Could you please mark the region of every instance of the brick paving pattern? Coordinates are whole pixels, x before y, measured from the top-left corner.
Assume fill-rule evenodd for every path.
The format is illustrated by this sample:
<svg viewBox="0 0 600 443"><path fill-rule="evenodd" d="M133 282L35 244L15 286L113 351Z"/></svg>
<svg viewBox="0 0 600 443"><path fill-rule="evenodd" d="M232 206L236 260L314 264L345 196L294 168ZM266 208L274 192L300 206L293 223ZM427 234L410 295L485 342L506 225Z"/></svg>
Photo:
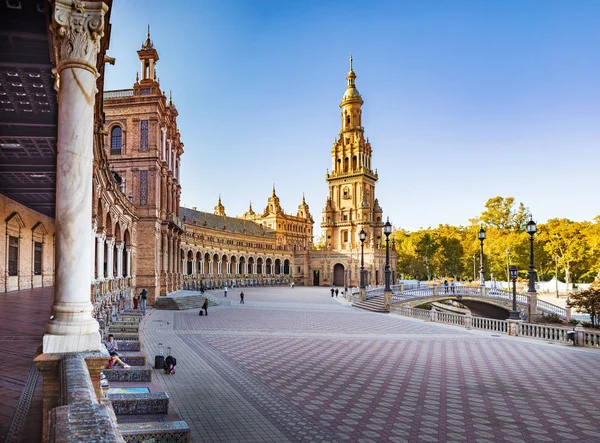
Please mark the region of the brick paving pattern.
<svg viewBox="0 0 600 443"><path fill-rule="evenodd" d="M377 314L350 308L331 298L327 289L297 288L244 288L247 304L239 305L239 290L229 291L221 306L210 308L208 317L200 317L196 311L152 311L143 322L145 350L152 357L160 341L171 348L178 361L177 374L172 376L154 373L191 429L194 442L295 442L299 441L336 442L529 442L600 441L600 386L591 375L600 373L600 351L495 335L491 333L433 324L386 314Z"/></svg>
<svg viewBox="0 0 600 443"><path fill-rule="evenodd" d="M41 439L42 403L42 377L37 375L37 369L32 369L34 356L37 348L41 345L45 325L51 314L51 306L53 302L53 287L47 287L0 294L0 363L0 442L38 443Z"/></svg>

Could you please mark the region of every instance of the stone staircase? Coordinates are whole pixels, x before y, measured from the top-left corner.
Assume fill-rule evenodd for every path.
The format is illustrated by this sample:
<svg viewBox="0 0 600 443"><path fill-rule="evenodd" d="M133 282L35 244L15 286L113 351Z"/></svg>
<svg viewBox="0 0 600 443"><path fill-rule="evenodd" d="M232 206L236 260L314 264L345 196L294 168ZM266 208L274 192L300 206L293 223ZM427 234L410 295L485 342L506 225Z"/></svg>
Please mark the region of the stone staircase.
<svg viewBox="0 0 600 443"><path fill-rule="evenodd" d="M389 313L389 310L384 309L384 296L376 296L371 298L364 301L359 301L352 304L352 306L367 310L374 312L385 313Z"/></svg>
<svg viewBox="0 0 600 443"><path fill-rule="evenodd" d="M118 314L116 320L111 322L105 330L105 335L113 334L118 343L119 358L132 367L126 369L121 367L103 370L108 386L103 388L103 393L107 396L111 403L117 419L117 423L124 440L129 443L184 443L189 441L190 427L175 413L170 411L168 394L160 391L160 387L152 380L154 369L148 365L146 357L141 351L141 343L139 339L139 324L144 315L138 311L125 311Z"/></svg>
<svg viewBox="0 0 600 443"><path fill-rule="evenodd" d="M175 296L173 297L169 296L159 297L156 301L154 307L155 309L166 310L176 310L199 309L204 302L205 297L209 299L209 307L219 305L220 303L219 299L211 295L198 293L189 295Z"/></svg>

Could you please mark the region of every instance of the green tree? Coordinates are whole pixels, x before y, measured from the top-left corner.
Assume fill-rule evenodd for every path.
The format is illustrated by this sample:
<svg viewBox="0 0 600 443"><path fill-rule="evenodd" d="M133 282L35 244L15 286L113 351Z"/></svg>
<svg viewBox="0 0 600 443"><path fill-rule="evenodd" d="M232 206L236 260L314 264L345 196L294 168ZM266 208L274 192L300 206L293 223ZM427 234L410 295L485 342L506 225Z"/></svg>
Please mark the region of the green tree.
<svg viewBox="0 0 600 443"><path fill-rule="evenodd" d="M544 247L548 254L556 258L558 265L564 270L567 286L572 280L572 272L584 274L582 271L588 248L584 237L581 233L582 228L586 226L581 223L577 222L562 218L564 219L552 219L540 228L539 239L545 243Z"/></svg>
<svg viewBox="0 0 600 443"><path fill-rule="evenodd" d="M571 294L570 299L570 305L578 310L586 313L590 315L592 326L596 326L598 317L600 313L600 279L596 279L588 289Z"/></svg>

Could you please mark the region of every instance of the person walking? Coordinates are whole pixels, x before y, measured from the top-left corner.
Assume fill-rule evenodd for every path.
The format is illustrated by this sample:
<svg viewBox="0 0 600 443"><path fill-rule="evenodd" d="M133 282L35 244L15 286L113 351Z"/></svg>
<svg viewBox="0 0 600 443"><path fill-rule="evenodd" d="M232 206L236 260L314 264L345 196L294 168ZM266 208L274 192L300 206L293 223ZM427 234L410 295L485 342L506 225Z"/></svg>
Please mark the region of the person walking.
<svg viewBox="0 0 600 443"><path fill-rule="evenodd" d="M448 293L448 281L446 280L444 280L444 292L447 293Z"/></svg>
<svg viewBox="0 0 600 443"><path fill-rule="evenodd" d="M455 293L455 283L453 279L450 285L451 289L452 294L453 293Z"/></svg>
<svg viewBox="0 0 600 443"><path fill-rule="evenodd" d="M224 297L227 297L228 291L228 286L225 286L224 289Z"/></svg>
<svg viewBox="0 0 600 443"><path fill-rule="evenodd" d="M333 287L331 289L331 297L334 297L334 293L335 291Z"/></svg>
<svg viewBox="0 0 600 443"><path fill-rule="evenodd" d="M339 291L339 290L337 287L335 290L335 296L338 297Z"/></svg>
<svg viewBox="0 0 600 443"><path fill-rule="evenodd" d="M146 303L148 291L145 289L143 289L140 295L141 295L141 307L140 307L144 314L145 314L146 310Z"/></svg>
<svg viewBox="0 0 600 443"><path fill-rule="evenodd" d="M245 304L244 299L244 295L243 290L240 294L240 304Z"/></svg>
<svg viewBox="0 0 600 443"><path fill-rule="evenodd" d="M208 300L208 298L206 298L205 297L204 302L200 310L199 315L205 315L207 316ZM204 311L204 314L203 313L202 311Z"/></svg>

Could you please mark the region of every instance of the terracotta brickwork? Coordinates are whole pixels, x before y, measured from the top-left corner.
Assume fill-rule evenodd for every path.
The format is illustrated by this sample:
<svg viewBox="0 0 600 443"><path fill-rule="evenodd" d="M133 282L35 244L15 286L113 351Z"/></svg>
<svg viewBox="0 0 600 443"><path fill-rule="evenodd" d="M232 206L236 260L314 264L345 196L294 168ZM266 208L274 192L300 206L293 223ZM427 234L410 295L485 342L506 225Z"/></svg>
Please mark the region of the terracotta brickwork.
<svg viewBox="0 0 600 443"><path fill-rule="evenodd" d="M3 258L0 262L0 292L4 292L48 286L52 286L54 282L54 219L28 208L0 194L0 218L3 223L2 235L0 235L0 248ZM11 243L14 251L15 238L17 247L16 275L10 262L14 255L11 256ZM37 245L38 252L41 244L41 257L38 253L41 263L35 264L35 251Z"/></svg>
<svg viewBox="0 0 600 443"><path fill-rule="evenodd" d="M121 190L135 208L137 218L136 229L138 238L143 239L136 244L133 260L135 269L135 285L148 291L148 304L152 305L158 296L167 294L181 288L180 250L183 225L179 216L179 205L181 190L179 182L180 164L183 148L176 120L178 112L171 98L167 99L156 76L156 62L160 59L149 35L138 52L141 68L132 89L104 92L105 129L104 140L105 152L112 170L119 176Z"/></svg>

